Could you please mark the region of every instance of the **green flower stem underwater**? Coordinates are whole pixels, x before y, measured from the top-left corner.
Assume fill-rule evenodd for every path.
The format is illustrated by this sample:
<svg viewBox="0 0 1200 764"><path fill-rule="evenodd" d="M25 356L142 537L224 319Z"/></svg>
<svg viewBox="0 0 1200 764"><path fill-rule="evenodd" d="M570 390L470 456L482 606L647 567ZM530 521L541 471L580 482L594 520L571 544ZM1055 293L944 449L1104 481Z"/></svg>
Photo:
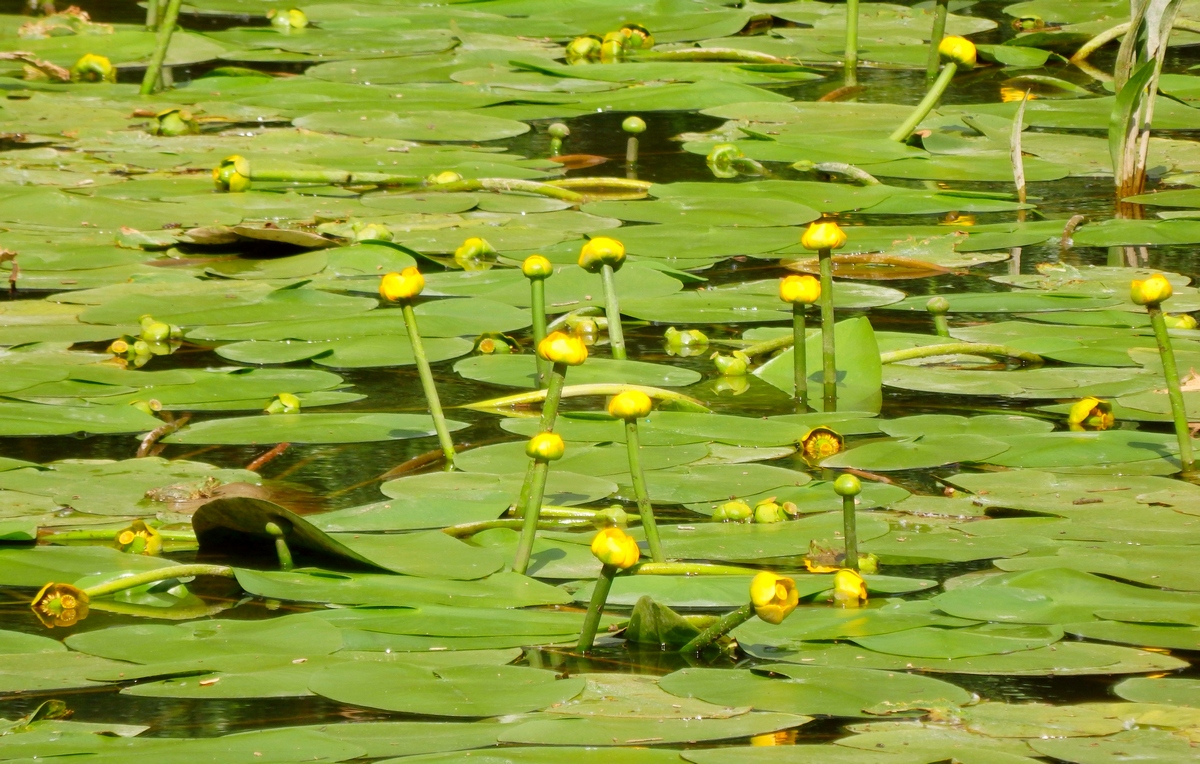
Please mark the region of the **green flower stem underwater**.
<svg viewBox="0 0 1200 764"><path fill-rule="evenodd" d="M753 603L746 603L737 609L726 614L687 643L680 650L681 654L697 654L723 636L750 619L755 613Z"/></svg>
<svg viewBox="0 0 1200 764"><path fill-rule="evenodd" d="M1146 305L1162 361L1167 391L1171 407L1174 426L1179 446L1182 471L1185 475L1195 475L1195 470L1191 438L1185 403L1182 394L1176 361L1160 303L1150 303Z"/></svg>
<svg viewBox="0 0 1200 764"><path fill-rule="evenodd" d="M156 45L149 64L140 87L140 95L149 95L155 92L158 88L162 74L163 66L177 21L182 0L169 0L163 16L158 25Z"/></svg>
<svg viewBox="0 0 1200 764"><path fill-rule="evenodd" d="M235 578L234 570L231 566L203 564L184 564L163 567L119 578L81 590L90 597L100 597L141 586L171 579L201 576L209 576Z"/></svg>
<svg viewBox="0 0 1200 764"><path fill-rule="evenodd" d="M605 300L605 307L612 357L617 360L625 360L627 356L623 334L620 310L615 284L615 272L612 266L606 263L600 267Z"/></svg>
<svg viewBox="0 0 1200 764"><path fill-rule="evenodd" d="M905 142L915 129L937 104L957 72L958 66L954 61L947 61L937 78L931 86L922 100L914 109L906 119L888 138L893 141Z"/></svg>
<svg viewBox="0 0 1200 764"><path fill-rule="evenodd" d="M902 361L946 355L965 354L1014 359L1029 363L1043 363L1043 358L1036 354L1005 345L963 342L920 346L882 353L880 355L881 363L885 365Z"/></svg>
<svg viewBox="0 0 1200 764"><path fill-rule="evenodd" d="M628 419L625 423L626 442L630 474L639 510L639 513L652 560L658 563L665 562L660 539L647 487L643 468L640 461L640 442L637 419Z"/></svg>
<svg viewBox="0 0 1200 764"><path fill-rule="evenodd" d="M264 530L273 538L276 552L279 562L281 571L291 571L294 567L293 557L287 544L284 532L278 524L273 522L269 522L264 526Z"/></svg>
<svg viewBox="0 0 1200 764"><path fill-rule="evenodd" d="M857 86L858 48L858 0L846 0L846 12L844 85L849 86Z"/></svg>
<svg viewBox="0 0 1200 764"><path fill-rule="evenodd" d="M513 568L517 572L523 574L527 568L537 527L548 469L548 464L540 460L531 460L525 476L516 506L523 511L522 532ZM544 433L553 431L564 386L567 367L566 363L554 363L550 371L540 423L539 431Z"/></svg>
<svg viewBox="0 0 1200 764"><path fill-rule="evenodd" d="M405 324L422 385L442 451L444 455L448 470L454 467L455 453L452 439L447 426L430 366L424 350L411 300L406 300L401 304Z"/></svg>
<svg viewBox="0 0 1200 764"><path fill-rule="evenodd" d="M808 392L806 346L806 324L805 313L806 305L795 302L792 306L793 316L793 330L792 341L794 349L793 356L795 393L795 397L802 413L807 411Z"/></svg>
<svg viewBox="0 0 1200 764"><path fill-rule="evenodd" d="M945 33L949 0L935 0L934 17L930 40L926 74L928 82L932 82L936 79L940 58L939 47Z"/></svg>
<svg viewBox="0 0 1200 764"><path fill-rule="evenodd" d="M818 251L821 289L820 302L822 345L823 402L826 413L836 411L837 401L836 382L837 378L835 350L835 324L833 298L832 255L830 248L823 248Z"/></svg>
<svg viewBox="0 0 1200 764"><path fill-rule="evenodd" d="M842 497L843 529L845 548L845 555L844 566L856 572L859 568L859 560L857 538L857 529L855 509L857 496L861 491L861 484L857 477L851 474L843 474L834 483L835 492Z"/></svg>
<svg viewBox="0 0 1200 764"><path fill-rule="evenodd" d="M582 628L579 641L577 645L577 652L586 653L591 651L608 596L611 590L613 580L618 571L617 567L608 564L604 564L595 583L592 595Z"/></svg>

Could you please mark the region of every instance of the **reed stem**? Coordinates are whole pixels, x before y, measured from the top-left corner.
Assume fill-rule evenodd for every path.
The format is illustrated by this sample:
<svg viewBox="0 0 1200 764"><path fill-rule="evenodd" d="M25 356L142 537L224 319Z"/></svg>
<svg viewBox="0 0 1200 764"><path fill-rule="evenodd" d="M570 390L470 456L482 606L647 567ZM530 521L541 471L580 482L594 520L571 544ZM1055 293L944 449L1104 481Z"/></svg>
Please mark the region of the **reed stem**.
<svg viewBox="0 0 1200 764"><path fill-rule="evenodd" d="M176 25L181 4L181 0L169 0L162 18L158 23L156 45L141 85L140 90L140 95L149 95L154 93L158 87L170 41Z"/></svg>
<svg viewBox="0 0 1200 764"><path fill-rule="evenodd" d="M820 303L822 342L823 394L824 412L836 411L837 402L836 383L837 378L836 374L834 309L833 302L834 298L832 276L832 256L830 248L818 250L821 288Z"/></svg>
<svg viewBox="0 0 1200 764"><path fill-rule="evenodd" d="M793 349L795 397L802 414L807 411L808 386L807 381L805 304L800 303L793 303Z"/></svg>

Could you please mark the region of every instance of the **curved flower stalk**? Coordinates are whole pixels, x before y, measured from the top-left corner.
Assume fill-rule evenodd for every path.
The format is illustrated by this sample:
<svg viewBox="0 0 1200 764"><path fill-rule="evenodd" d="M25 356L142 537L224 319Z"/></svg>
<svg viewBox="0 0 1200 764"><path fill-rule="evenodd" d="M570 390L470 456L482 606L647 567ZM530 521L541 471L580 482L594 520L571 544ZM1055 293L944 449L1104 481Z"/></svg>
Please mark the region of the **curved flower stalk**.
<svg viewBox="0 0 1200 764"><path fill-rule="evenodd" d="M612 356L615 360L626 360L626 351L621 322L621 315L615 285L615 272L620 269L625 260L626 254L624 245L618 240L603 236L590 239L581 249L578 263L584 270L601 275L605 299L605 306Z"/></svg>
<svg viewBox="0 0 1200 764"><path fill-rule="evenodd" d="M454 467L455 453L452 439L448 430L431 370L418 329L413 303L423 290L425 281L417 267L409 267L398 273L389 273L382 278L380 285L380 294L386 300L400 303L405 324L425 395L443 454L450 469Z"/></svg>
<svg viewBox="0 0 1200 764"><path fill-rule="evenodd" d="M926 309L933 319L936 334L942 337L951 337L946 316L950 308L949 301L944 297L939 295L931 298L926 302Z"/></svg>
<svg viewBox="0 0 1200 764"><path fill-rule="evenodd" d="M626 154L626 163L631 166L637 163L638 159L639 145L639 140L638 136L646 130L646 124L643 119L637 116L629 116L622 123L622 130L630 136L627 141Z"/></svg>
<svg viewBox="0 0 1200 764"><path fill-rule="evenodd" d="M781 300L791 304L793 313L793 346L795 398L802 412L807 410L808 387L807 383L806 328L805 309L819 300L821 293L821 283L815 278L808 275L791 275L781 280L779 293Z"/></svg>
<svg viewBox="0 0 1200 764"><path fill-rule="evenodd" d="M67 584L51 582L45 585L31 601L30 606L38 620L47 628L72 626L87 617L92 599L145 585L177 578L186 578L205 575L231 578L235 575L232 567L219 565L193 564L183 564L163 567L131 575L120 577L107 582L83 589Z"/></svg>
<svg viewBox="0 0 1200 764"><path fill-rule="evenodd" d="M1182 470L1185 475L1193 475L1195 470L1190 430L1175 357L1162 310L1162 303L1173 295L1173 286L1162 274L1155 274L1146 280L1132 280L1131 285L1131 299L1135 304L1145 306L1149 315L1163 366L1166 385L1179 447Z"/></svg>
<svg viewBox="0 0 1200 764"><path fill-rule="evenodd" d="M635 390L629 390L621 393L613 398L608 405L608 414L624 421L630 475L637 501L642 524L650 551L651 559L655 562L665 562L660 539L640 459L640 441L637 419L647 417L652 411L652 401L645 393Z"/></svg>
<svg viewBox="0 0 1200 764"><path fill-rule="evenodd" d="M926 95L909 116L888 138L893 141L902 142L906 141L913 131L936 105L952 80L959 67L970 68L976 64L976 48L970 41L958 36L943 37L938 47L939 56L945 63L940 74L930 87Z"/></svg>
<svg viewBox="0 0 1200 764"><path fill-rule="evenodd" d="M845 566L857 572L859 565L856 516L855 512L856 498L862 489L859 479L852 474L847 474L840 475L834 482L835 493L842 497L843 511L843 533L845 545Z"/></svg>
<svg viewBox="0 0 1200 764"><path fill-rule="evenodd" d="M526 454L531 460L529 490L525 501L522 528L513 568L514 572L524 574L528 567L529 559L535 539L550 462L561 459L565 451L565 443L560 436L552 432L541 432L531 437L526 446Z"/></svg>
<svg viewBox="0 0 1200 764"><path fill-rule="evenodd" d="M807 249L818 253L820 273L820 288L819 293L821 318L824 409L828 413L836 410L836 376L832 268L832 250L844 246L847 240L846 235L836 223L831 221L818 221L810 225L801 238L801 245Z"/></svg>
<svg viewBox="0 0 1200 764"><path fill-rule="evenodd" d="M545 298L545 280L553 275L553 267L547 258L540 255L533 255L523 260L522 273L530 282L531 297L532 329L535 346L540 345L547 335L547 324ZM549 370L547 361L539 353L536 360L538 368L538 387L545 387Z"/></svg>
<svg viewBox="0 0 1200 764"><path fill-rule="evenodd" d="M596 582L582 628L577 650L582 653L589 652L593 646L600 619L603 613L613 580L619 572L628 570L638 563L640 556L640 551L636 542L621 529L613 527L603 529L596 534L591 545L592 554L602 563L601 572Z"/></svg>
<svg viewBox="0 0 1200 764"><path fill-rule="evenodd" d="M757 574L751 582L749 590L749 602L721 618L687 643L679 652L687 654L696 654L754 616L774 625L782 623L797 607L799 596L794 579L764 571Z"/></svg>

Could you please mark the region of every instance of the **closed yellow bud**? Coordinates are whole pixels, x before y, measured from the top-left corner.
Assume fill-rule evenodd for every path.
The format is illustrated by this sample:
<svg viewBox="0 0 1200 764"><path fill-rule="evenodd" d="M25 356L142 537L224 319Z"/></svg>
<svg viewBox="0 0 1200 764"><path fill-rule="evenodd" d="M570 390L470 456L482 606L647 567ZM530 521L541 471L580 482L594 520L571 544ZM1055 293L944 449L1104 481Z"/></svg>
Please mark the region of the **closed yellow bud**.
<svg viewBox="0 0 1200 764"><path fill-rule="evenodd" d="M801 238L801 245L809 250L816 251L837 249L845 245L847 238L844 232L834 221L820 221L810 224Z"/></svg>
<svg viewBox="0 0 1200 764"><path fill-rule="evenodd" d="M272 25L284 31L289 31L295 29L302 29L308 26L309 21L303 11L296 9L292 9L281 11L273 8L267 15L270 20Z"/></svg>
<svg viewBox="0 0 1200 764"><path fill-rule="evenodd" d="M251 184L249 161L237 154L224 158L219 165L212 170L214 182L219 190L233 192L242 192L249 189Z"/></svg>
<svg viewBox="0 0 1200 764"><path fill-rule="evenodd" d="M570 366L577 366L582 364L588 356L587 346L579 337L556 331L546 336L537 346L537 352L540 357L555 364L561 363Z"/></svg>
<svg viewBox="0 0 1200 764"><path fill-rule="evenodd" d="M594 35L584 35L573 40L566 48L566 59L569 64L585 63L599 59L601 54L602 40Z"/></svg>
<svg viewBox="0 0 1200 764"><path fill-rule="evenodd" d="M644 393L637 390L627 390L615 396L608 404L608 413L612 416L626 420L635 420L646 416L652 411L652 400Z"/></svg>
<svg viewBox="0 0 1200 764"><path fill-rule="evenodd" d="M607 237L596 237L591 239L582 247L578 262L579 266L590 272L599 272L603 265L609 265L615 270L619 269L623 263L626 255L624 246L620 241Z"/></svg>
<svg viewBox="0 0 1200 764"><path fill-rule="evenodd" d="M752 581L750 587L750 599L756 614L761 620L778 626L798 605L798 593L793 579L764 571L757 574Z"/></svg>
<svg viewBox="0 0 1200 764"><path fill-rule="evenodd" d="M553 267L549 260L543 256L539 255L532 255L523 261L522 266L523 275L530 280L540 280L545 279L553 275Z"/></svg>
<svg viewBox="0 0 1200 764"><path fill-rule="evenodd" d="M104 56L88 53L77 60L70 70L70 77L72 82L102 82L116 83L116 71L108 58Z"/></svg>
<svg viewBox="0 0 1200 764"><path fill-rule="evenodd" d="M416 267L411 266L398 273L388 273L382 279L380 285L380 293L383 298L390 301L405 301L413 299L422 292L425 284L423 276Z"/></svg>
<svg viewBox="0 0 1200 764"><path fill-rule="evenodd" d="M736 522L743 523L751 521L753 517L753 510L746 502L738 500L732 500L721 505L716 508L712 516L714 522Z"/></svg>
<svg viewBox="0 0 1200 764"><path fill-rule="evenodd" d="M1111 403L1094 397L1085 397L1072 405L1068 415L1068 424L1070 429L1075 431L1088 430L1106 430L1112 427L1115 421Z"/></svg>
<svg viewBox="0 0 1200 764"><path fill-rule="evenodd" d="M938 47L939 56L944 60L953 62L960 66L967 68L973 67L976 63L977 53L975 45L970 41L960 36L945 36Z"/></svg>
<svg viewBox="0 0 1200 764"><path fill-rule="evenodd" d="M860 607L869 599L864 579L856 572L849 569L841 569L834 576L834 591L833 596L834 602L845 608L855 608Z"/></svg>
<svg viewBox="0 0 1200 764"><path fill-rule="evenodd" d="M279 393L268 405L264 410L269 414L288 414L301 412L301 402L299 398L293 394L289 393Z"/></svg>
<svg viewBox="0 0 1200 764"><path fill-rule="evenodd" d="M780 299L785 302L793 304L814 304L819 300L821 293L820 281L815 277L808 275L792 275L784 278L780 283Z"/></svg>
<svg viewBox="0 0 1200 764"><path fill-rule="evenodd" d="M551 432L543 432L531 437L526 446L526 454L531 458L541 461L554 461L560 459L565 451L565 444L563 440L558 434Z"/></svg>
<svg viewBox="0 0 1200 764"><path fill-rule="evenodd" d="M1167 327L1173 329L1192 330L1197 328L1197 323L1194 317L1188 314L1170 315L1164 314L1163 318Z"/></svg>
<svg viewBox="0 0 1200 764"><path fill-rule="evenodd" d="M592 554L605 565L609 565L619 569L628 569L637 563L640 557L640 550L635 540L618 527L608 527L599 531L594 538L591 547Z"/></svg>
<svg viewBox="0 0 1200 764"><path fill-rule="evenodd" d="M1173 293L1173 288L1170 282L1161 274L1155 274L1146 280L1132 280L1131 285L1131 299L1136 305L1158 304L1170 298Z"/></svg>

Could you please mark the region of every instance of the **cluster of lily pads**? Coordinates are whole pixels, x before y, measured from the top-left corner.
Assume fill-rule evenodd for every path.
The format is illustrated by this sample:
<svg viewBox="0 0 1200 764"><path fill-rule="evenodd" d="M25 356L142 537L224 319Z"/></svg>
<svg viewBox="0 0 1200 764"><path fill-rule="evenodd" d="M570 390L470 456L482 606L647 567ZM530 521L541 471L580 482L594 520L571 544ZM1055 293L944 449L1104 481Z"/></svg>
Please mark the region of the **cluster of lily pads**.
<svg viewBox="0 0 1200 764"><path fill-rule="evenodd" d="M11 286L0 319L0 585L14 603L0 618L0 760L207 761L762 762L972 763L1191 761L1200 742L1200 681L1189 671L1200 642L1200 489L1194 482L1190 421L1200 420L1200 297L1178 248L1200 243L1200 152L1183 131L1200 129L1199 81L1173 58L1159 84L1147 156L1151 192L1119 200L1145 214L1114 216L1109 128L1129 122L1129 97L1087 60L1130 29L1128 3L1104 0L988 6L939 0L919 4L662 0L383 2L289 6L240 0L150 0L145 24L122 23L88 7L0 17L0 261ZM167 699L217 718L277 702L315 701L287 723L214 724L193 735L126 712L137 698ZM1194 44L1200 24L1178 16L1170 46ZM1091 694L1071 695L1072 677L1092 677Z"/></svg>

